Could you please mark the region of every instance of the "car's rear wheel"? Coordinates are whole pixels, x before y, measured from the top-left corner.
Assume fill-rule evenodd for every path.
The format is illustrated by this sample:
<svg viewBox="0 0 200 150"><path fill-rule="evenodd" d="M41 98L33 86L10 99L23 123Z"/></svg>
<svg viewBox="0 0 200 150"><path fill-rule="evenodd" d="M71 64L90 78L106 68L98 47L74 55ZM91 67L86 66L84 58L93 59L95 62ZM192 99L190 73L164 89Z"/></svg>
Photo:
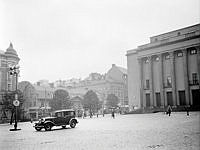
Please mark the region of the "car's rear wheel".
<svg viewBox="0 0 200 150"><path fill-rule="evenodd" d="M73 128L75 128L76 124L76 123L73 119L70 123L70 127Z"/></svg>
<svg viewBox="0 0 200 150"><path fill-rule="evenodd" d="M38 131L41 131L42 128L38 127L36 127L34 128Z"/></svg>
<svg viewBox="0 0 200 150"><path fill-rule="evenodd" d="M45 130L47 131L51 131L52 125L50 123L46 123L48 124L45 124Z"/></svg>

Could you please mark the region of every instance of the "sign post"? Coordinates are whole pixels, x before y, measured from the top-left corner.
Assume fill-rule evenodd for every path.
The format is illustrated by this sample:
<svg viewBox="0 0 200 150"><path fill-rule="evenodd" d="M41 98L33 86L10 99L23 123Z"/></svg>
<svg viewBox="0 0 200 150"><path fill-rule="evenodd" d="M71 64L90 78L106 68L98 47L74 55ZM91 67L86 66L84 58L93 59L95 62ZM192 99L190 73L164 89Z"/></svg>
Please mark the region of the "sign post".
<svg viewBox="0 0 200 150"><path fill-rule="evenodd" d="M15 75L16 79L16 88L15 101L14 99L13 104L15 107L15 120L14 129L10 129L10 131L15 131L20 130L22 129L17 129L17 108L20 104L19 100L18 99L17 89L18 79L19 67L14 66L16 67L11 67L10 70L10 75Z"/></svg>
<svg viewBox="0 0 200 150"><path fill-rule="evenodd" d="M18 107L20 103L18 99L18 95L16 93L15 96L15 101L14 99L13 104L15 107L15 120L14 129L10 129L10 131L15 131L20 130L22 129L17 129L17 107Z"/></svg>

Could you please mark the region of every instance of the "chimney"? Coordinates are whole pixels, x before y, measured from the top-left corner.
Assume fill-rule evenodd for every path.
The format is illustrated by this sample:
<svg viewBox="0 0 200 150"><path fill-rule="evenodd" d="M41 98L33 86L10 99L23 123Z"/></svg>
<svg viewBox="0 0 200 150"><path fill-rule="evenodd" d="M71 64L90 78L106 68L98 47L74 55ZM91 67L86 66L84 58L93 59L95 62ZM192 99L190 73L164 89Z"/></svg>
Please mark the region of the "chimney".
<svg viewBox="0 0 200 150"><path fill-rule="evenodd" d="M113 64L112 63L112 67L115 67L117 65Z"/></svg>

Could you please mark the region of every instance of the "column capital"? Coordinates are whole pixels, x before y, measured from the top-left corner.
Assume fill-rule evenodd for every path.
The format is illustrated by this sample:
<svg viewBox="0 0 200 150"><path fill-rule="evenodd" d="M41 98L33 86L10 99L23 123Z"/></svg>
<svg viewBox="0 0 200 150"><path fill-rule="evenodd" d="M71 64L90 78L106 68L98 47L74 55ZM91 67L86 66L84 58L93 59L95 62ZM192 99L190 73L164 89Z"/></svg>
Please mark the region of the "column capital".
<svg viewBox="0 0 200 150"><path fill-rule="evenodd" d="M144 58L137 58L138 62L141 63L142 63L142 59Z"/></svg>
<svg viewBox="0 0 200 150"><path fill-rule="evenodd" d="M174 57L174 51L170 51L172 52L169 52L170 57Z"/></svg>

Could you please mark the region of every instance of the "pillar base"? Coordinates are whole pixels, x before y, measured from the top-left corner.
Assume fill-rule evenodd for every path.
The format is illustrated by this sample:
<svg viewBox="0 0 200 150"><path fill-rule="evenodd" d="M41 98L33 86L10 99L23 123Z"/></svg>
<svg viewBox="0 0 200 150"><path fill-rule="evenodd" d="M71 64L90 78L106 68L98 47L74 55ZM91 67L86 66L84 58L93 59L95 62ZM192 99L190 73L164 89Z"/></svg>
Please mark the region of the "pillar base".
<svg viewBox="0 0 200 150"><path fill-rule="evenodd" d="M18 131L22 129L20 129L10 129L10 131Z"/></svg>

